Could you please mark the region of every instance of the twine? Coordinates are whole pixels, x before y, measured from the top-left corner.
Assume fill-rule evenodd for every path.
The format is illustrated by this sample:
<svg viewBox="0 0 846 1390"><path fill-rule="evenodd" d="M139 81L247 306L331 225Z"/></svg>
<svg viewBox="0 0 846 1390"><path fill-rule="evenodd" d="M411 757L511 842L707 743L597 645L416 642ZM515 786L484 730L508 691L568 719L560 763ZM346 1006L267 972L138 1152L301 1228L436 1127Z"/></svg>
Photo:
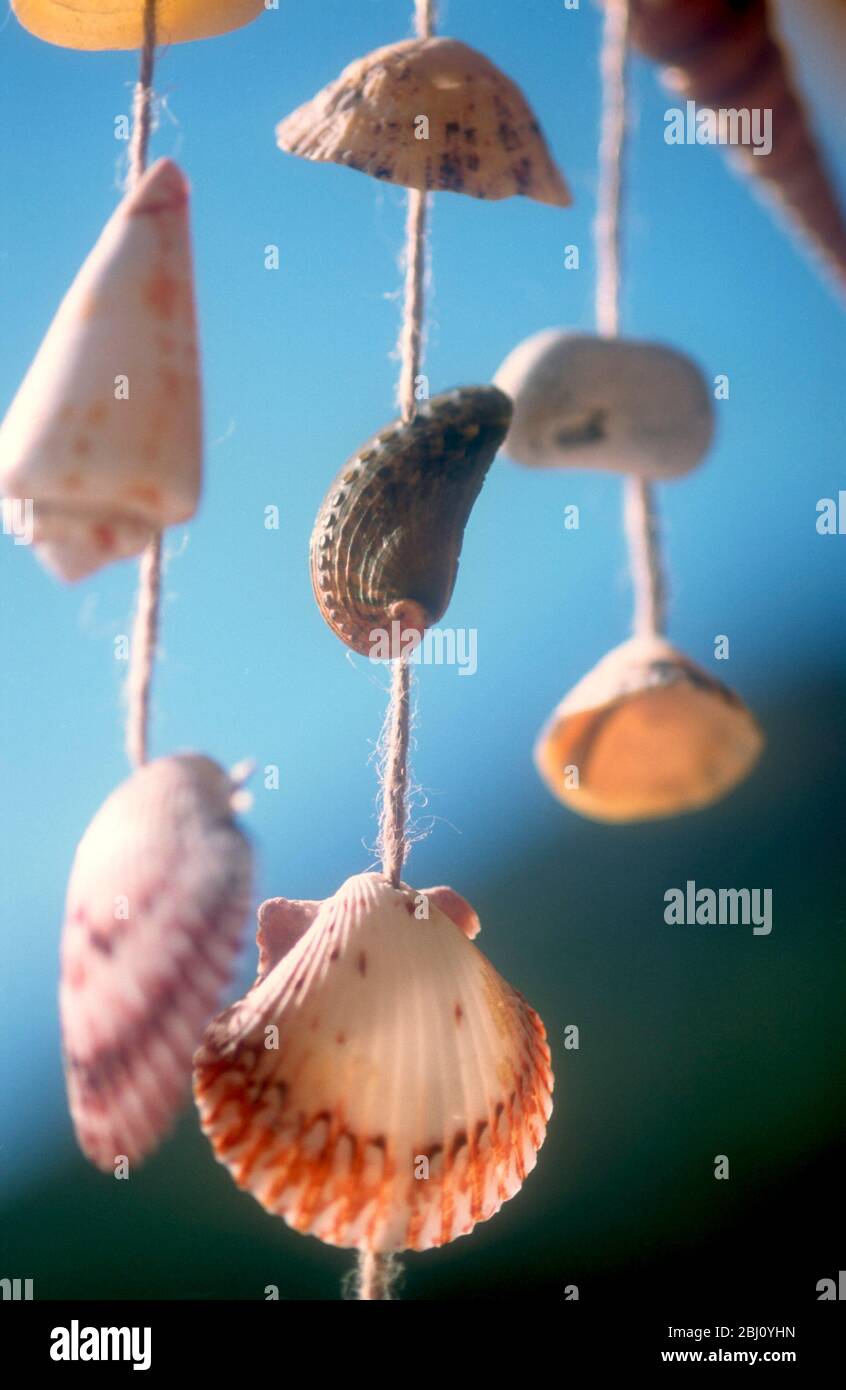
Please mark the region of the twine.
<svg viewBox="0 0 846 1390"><path fill-rule="evenodd" d="M356 1286L356 1300L361 1301L392 1301L394 1288L401 1275L401 1266L394 1255L364 1251L359 1253Z"/></svg>
<svg viewBox="0 0 846 1390"><path fill-rule="evenodd" d="M408 852L407 815L411 710L411 670L408 653L393 659L390 700L380 741L381 757L381 793L379 847L383 876L395 887L399 887L404 862Z"/></svg>
<svg viewBox="0 0 846 1390"><path fill-rule="evenodd" d="M407 831L411 700L410 650L395 657L392 664L391 694L380 744L382 748L379 845L383 875L394 886L398 886L408 849ZM415 387L422 360L425 305L425 267L428 194L410 188L408 195L404 259L405 271L403 314L399 340L400 366L398 397L403 420L409 423L416 413ZM435 6L432 0L415 0L414 19L417 38L429 38L433 35Z"/></svg>
<svg viewBox="0 0 846 1390"><path fill-rule="evenodd" d="M405 275L402 319L398 344L401 365L397 396L403 420L407 422L413 419L416 409L415 387L422 360L423 344L426 256L426 238L429 198L426 192L412 188L408 190L404 256ZM435 0L415 0L414 23L416 37L423 39L432 37L435 20Z"/></svg>
<svg viewBox="0 0 846 1390"><path fill-rule="evenodd" d="M403 865L408 852L407 832L411 706L411 650L393 659L391 693L381 740L382 751L379 844L383 875L395 888L400 884ZM408 189L404 260L405 271L403 313L398 345L401 362L397 395L403 421L410 422L416 413L416 383L422 361L425 305L426 233L429 196L423 191ZM357 1300L362 1301L389 1301L398 1266L393 1256L361 1251L358 1258ZM432 37L435 20L435 0L414 0L414 27L418 39Z"/></svg>
<svg viewBox="0 0 846 1390"><path fill-rule="evenodd" d="M603 96L599 162L598 206L595 227L597 266L596 317L598 333L611 338L619 334L621 277L621 213L624 191L624 160L627 125L627 66L629 19L629 0L605 0L605 17L600 63ZM664 633L666 594L660 543L660 521L653 486L643 478L631 477L624 481L624 521L634 593L633 631L638 636Z"/></svg>
<svg viewBox="0 0 846 1390"><path fill-rule="evenodd" d="M161 534L157 532L150 539L141 558L139 570L139 585L130 651L130 665L126 688L127 702L126 748L131 765L137 767L146 763L148 756L148 736L152 680L157 642L161 593L162 551ZM156 0L145 0L143 45L141 51L139 75L134 92L132 133L129 150L128 191L136 187L146 168L152 122L153 86L156 40Z"/></svg>

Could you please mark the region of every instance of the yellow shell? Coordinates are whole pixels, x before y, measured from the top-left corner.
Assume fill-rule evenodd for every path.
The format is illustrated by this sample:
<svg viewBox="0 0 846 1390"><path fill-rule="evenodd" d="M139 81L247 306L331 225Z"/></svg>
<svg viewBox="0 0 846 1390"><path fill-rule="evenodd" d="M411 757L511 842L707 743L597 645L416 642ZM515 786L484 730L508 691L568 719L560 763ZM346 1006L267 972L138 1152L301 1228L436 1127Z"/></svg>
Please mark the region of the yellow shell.
<svg viewBox="0 0 846 1390"><path fill-rule="evenodd" d="M12 9L22 26L39 38L56 45L83 50L128 49L140 48L143 42L144 20L144 0L59 0L12 0ZM156 35L158 44L169 44L216 36L246 25L265 10L264 0L158 0L156 11Z"/></svg>
<svg viewBox="0 0 846 1390"><path fill-rule="evenodd" d="M336 80L277 125L277 142L283 151L313 160L339 163L381 179L423 191L450 190L489 200L521 195L558 206L567 206L572 201L563 177L553 162L537 122L519 88L484 56L461 42L448 38L412 39L383 47L349 65Z"/></svg>
<svg viewBox="0 0 846 1390"><path fill-rule="evenodd" d="M761 754L764 738L753 715L736 695L660 637L634 637L611 651L560 703L541 732L534 751L538 772L558 799L583 815L606 822L630 822L672 816L706 807L728 792L748 774Z"/></svg>

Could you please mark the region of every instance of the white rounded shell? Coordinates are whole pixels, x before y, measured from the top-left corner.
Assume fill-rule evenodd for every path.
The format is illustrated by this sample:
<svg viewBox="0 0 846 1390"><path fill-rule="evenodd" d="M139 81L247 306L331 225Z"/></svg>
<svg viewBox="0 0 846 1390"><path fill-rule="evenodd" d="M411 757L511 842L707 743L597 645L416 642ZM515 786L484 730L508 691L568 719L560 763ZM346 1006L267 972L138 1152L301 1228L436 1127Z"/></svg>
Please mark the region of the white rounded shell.
<svg viewBox="0 0 846 1390"><path fill-rule="evenodd" d="M551 1109L552 1078L543 1024L521 995L502 979L469 938L479 927L471 908L452 891L393 888L377 874L363 874L350 879L323 904L272 902L260 914L263 974L246 997L212 1024L195 1059L195 1092L202 1123L218 1158L269 1212L331 1244L378 1251L426 1249L467 1233L517 1192L536 1159Z"/></svg>
<svg viewBox="0 0 846 1390"><path fill-rule="evenodd" d="M136 1162L156 1146L184 1101L192 1052L228 981L251 902L251 851L231 815L232 783L221 767L205 757L186 755L159 759L139 769L104 802L78 846L69 883L61 950L60 1010L69 1105L80 1147L96 1165L110 1172L118 1154Z"/></svg>
<svg viewBox="0 0 846 1390"><path fill-rule="evenodd" d="M514 414L502 452L528 467L561 467L605 469L655 480L680 476L698 465L710 446L714 430L713 405L707 382L694 361L675 350L655 343L605 338L550 329L531 336L515 348L501 365L493 381L514 401Z"/></svg>

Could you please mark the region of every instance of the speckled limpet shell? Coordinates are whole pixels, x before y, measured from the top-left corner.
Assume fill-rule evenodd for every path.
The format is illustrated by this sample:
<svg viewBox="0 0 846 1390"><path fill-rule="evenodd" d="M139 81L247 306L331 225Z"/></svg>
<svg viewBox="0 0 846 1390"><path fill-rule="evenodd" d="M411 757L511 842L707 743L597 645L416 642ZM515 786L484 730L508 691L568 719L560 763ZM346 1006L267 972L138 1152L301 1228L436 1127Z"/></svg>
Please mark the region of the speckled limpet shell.
<svg viewBox="0 0 846 1390"><path fill-rule="evenodd" d="M350 64L337 79L277 125L277 142L282 150L311 160L335 162L384 180L422 191L452 191L491 200L520 195L560 207L571 203L569 191L551 157L538 124L520 89L482 54L453 38L410 39L383 47Z"/></svg>

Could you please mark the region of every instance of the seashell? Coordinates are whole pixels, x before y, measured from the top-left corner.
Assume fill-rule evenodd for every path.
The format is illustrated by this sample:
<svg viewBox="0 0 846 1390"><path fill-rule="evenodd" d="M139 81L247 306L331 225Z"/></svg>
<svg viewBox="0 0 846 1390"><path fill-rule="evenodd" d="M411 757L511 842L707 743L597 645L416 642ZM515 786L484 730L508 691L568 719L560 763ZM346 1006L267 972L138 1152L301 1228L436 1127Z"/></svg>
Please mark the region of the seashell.
<svg viewBox="0 0 846 1390"><path fill-rule="evenodd" d="M144 0L112 0L106 5L98 0L29 0L11 0L13 10L22 26L41 39L60 46L84 50L133 49L142 47L144 32ZM264 0L156 0L156 34L158 43L169 44L216 36L244 26L266 9Z"/></svg>
<svg viewBox="0 0 846 1390"><path fill-rule="evenodd" d="M349 459L331 486L316 519L310 548L312 583L317 603L326 622L348 647L362 654L388 655L375 644L390 643L390 654L396 656L410 632L419 634L443 615L453 592L465 525L492 461L506 433L511 415L511 401L494 386L458 388L422 404L411 422L397 421L379 431Z"/></svg>
<svg viewBox="0 0 846 1390"><path fill-rule="evenodd" d="M45 566L65 580L77 580L107 563L142 551L153 531L189 519L197 508L201 479L202 445L201 397L188 208L188 184L173 162L163 159L150 168L136 187L119 205L68 292L0 428L0 489L7 497L33 499L34 544Z"/></svg>
<svg viewBox="0 0 846 1390"><path fill-rule="evenodd" d="M605 822L626 822L672 816L710 806L744 779L758 760L765 740L753 715L733 692L713 678L661 637L634 637L611 651L559 704L539 736L534 757L541 776L558 800L584 815ZM578 768L578 786L570 786L573 768Z"/></svg>
<svg viewBox="0 0 846 1390"><path fill-rule="evenodd" d="M337 79L277 125L277 143L283 151L312 160L342 164L377 178L422 191L454 191L489 200L521 195L556 206L568 206L572 201L564 179L552 160L537 121L518 87L483 55L457 40L440 37L408 40L385 46L350 64Z"/></svg>
<svg viewBox="0 0 846 1390"><path fill-rule="evenodd" d="M142 767L112 793L91 822L77 849L69 884L62 942L60 1005L66 1077L70 1109L79 1144L89 1160L109 1172L118 1154L136 1163L157 1146L183 1102L193 1052L230 976L251 902L251 850L232 817L233 780L212 760L196 755L163 757Z"/></svg>
<svg viewBox="0 0 846 1390"><path fill-rule="evenodd" d="M772 112L772 148L767 154L738 144L730 148L735 161L767 191L795 229L811 243L842 287L846 288L846 219L819 144L813 133L766 0L748 0L741 6L734 0L631 0L631 35L633 43L647 56L668 66L664 74L667 85L686 98L717 110L763 110Z"/></svg>
<svg viewBox="0 0 846 1390"><path fill-rule="evenodd" d="M521 995L501 978L454 918L477 921L471 907L449 889L417 891L368 872L351 878L323 903L288 903L279 898L259 910L263 971L246 997L213 1021L195 1058L194 1089L202 1125L217 1157L268 1212L332 1245L381 1252L431 1248L468 1233L517 1192L536 1160L551 1110L552 1074L543 1024Z"/></svg>
<svg viewBox="0 0 846 1390"><path fill-rule="evenodd" d="M493 380L514 400L514 414L502 451L526 467L565 467L606 469L656 480L680 476L698 465L712 442L715 414L707 381L695 363L682 353L660 344L551 330L539 332L519 344L503 362Z"/></svg>

